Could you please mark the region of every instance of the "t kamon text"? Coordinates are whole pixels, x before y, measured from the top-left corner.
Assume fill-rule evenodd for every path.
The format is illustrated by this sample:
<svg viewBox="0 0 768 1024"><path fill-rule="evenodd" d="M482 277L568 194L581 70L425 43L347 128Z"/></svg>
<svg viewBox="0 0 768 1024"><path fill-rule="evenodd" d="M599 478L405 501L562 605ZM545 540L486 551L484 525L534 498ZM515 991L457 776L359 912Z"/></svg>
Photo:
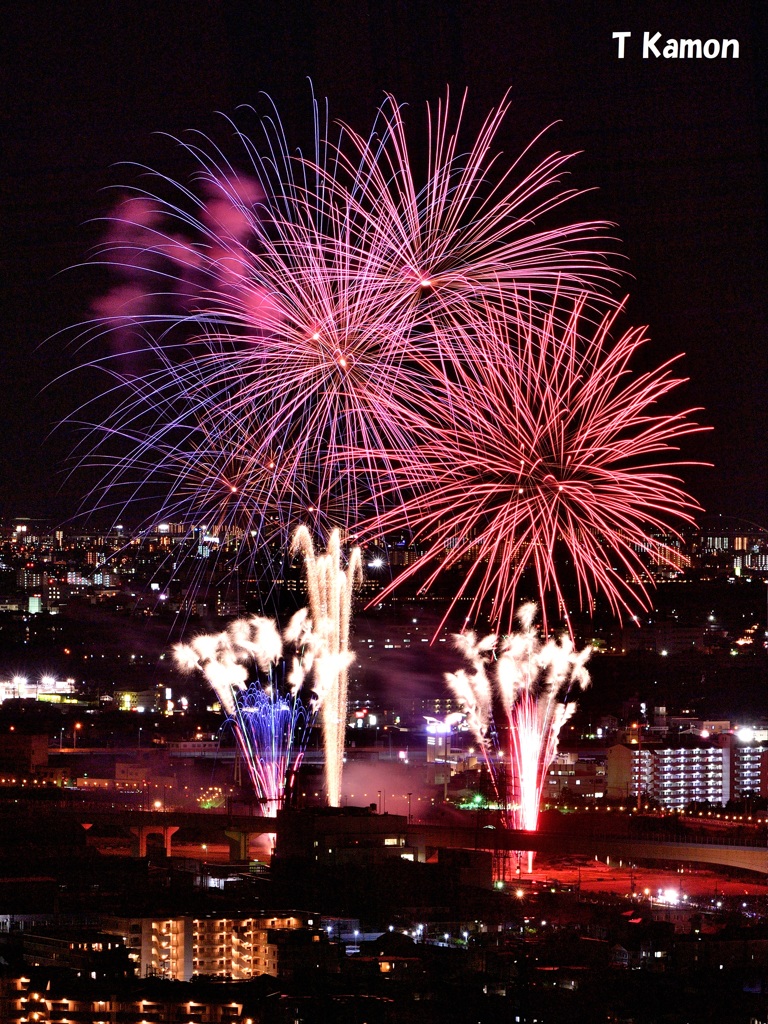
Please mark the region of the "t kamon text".
<svg viewBox="0 0 768 1024"><path fill-rule="evenodd" d="M645 30L642 42L642 59L656 58L677 59L690 59L739 58L739 41L735 39L721 39L711 38L706 40L685 38L661 40L661 32L652 33ZM618 50L617 55L619 59L624 59L628 48L627 41L633 36L631 31L618 31L612 33L612 38L617 41Z"/></svg>

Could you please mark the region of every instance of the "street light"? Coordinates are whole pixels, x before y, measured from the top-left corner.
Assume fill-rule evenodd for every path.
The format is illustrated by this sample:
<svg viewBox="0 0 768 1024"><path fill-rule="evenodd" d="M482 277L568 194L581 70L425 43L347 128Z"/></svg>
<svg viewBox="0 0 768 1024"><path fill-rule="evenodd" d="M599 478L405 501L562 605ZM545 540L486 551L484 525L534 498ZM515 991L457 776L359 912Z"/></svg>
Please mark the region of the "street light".
<svg viewBox="0 0 768 1024"><path fill-rule="evenodd" d="M78 731L82 729L82 724L78 722L74 724L73 731L73 748L76 749L77 743L77 737Z"/></svg>

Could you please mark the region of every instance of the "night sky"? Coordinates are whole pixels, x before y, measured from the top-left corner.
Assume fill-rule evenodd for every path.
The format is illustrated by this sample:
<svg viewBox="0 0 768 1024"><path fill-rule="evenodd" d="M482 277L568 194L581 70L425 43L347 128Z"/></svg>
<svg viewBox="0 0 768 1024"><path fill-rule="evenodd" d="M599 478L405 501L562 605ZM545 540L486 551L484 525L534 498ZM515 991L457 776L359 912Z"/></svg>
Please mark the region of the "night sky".
<svg viewBox="0 0 768 1024"><path fill-rule="evenodd" d="M543 128L558 121L535 152L584 151L572 164L572 184L596 190L570 206L569 219L611 219L630 273L623 286L631 295L624 325L649 324L652 363L685 351L682 370L691 379L677 402L706 409L698 418L715 429L686 442L685 455L715 465L686 471L686 485L708 511L768 524L766 445L766 321L768 9L763 2L629 3L443 0L439 3L349 0L326 2L77 3L23 3L5 9L2 30L2 207L3 333L0 358L5 400L0 404L0 514L63 517L77 507L84 484L62 478L62 467L73 440L68 430L49 432L85 397L92 382L84 375L65 385L49 385L78 359L59 332L84 318L99 281L93 270L66 270L84 259L101 232L94 221L112 202L106 188L137 180L125 162L143 163L183 178L192 167L163 135L198 129L224 139L216 110L234 115L241 104L257 103L262 90L273 97L292 138L305 139L311 116L309 78L318 96L329 96L332 114L367 132L384 91L391 91L421 118L425 101L469 88L467 127L476 128L509 87L513 105L498 143L513 158ZM666 38L739 39L740 59L643 60L643 31ZM632 31L623 61L611 32Z"/></svg>

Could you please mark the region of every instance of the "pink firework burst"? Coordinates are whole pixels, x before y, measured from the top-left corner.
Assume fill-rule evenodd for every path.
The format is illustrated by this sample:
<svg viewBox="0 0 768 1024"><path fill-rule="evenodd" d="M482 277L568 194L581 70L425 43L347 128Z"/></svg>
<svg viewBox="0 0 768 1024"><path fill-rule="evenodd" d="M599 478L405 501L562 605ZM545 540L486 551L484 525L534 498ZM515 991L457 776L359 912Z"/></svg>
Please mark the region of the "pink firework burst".
<svg viewBox="0 0 768 1024"><path fill-rule="evenodd" d="M420 185L412 168L401 110L391 98L380 108L369 138L331 123L316 102L313 153L292 151L275 111L260 120L253 140L233 126L244 174L210 140L198 135L183 143L198 169L188 185L149 171L150 183L118 207L98 258L114 270L119 282L96 306L97 317L85 330L91 339L112 338L112 352L89 363L108 375L107 412L100 394L96 414L79 411L87 432L77 458L107 468L88 506L112 507L117 515L147 499L150 523L162 516L216 523L259 537L272 536L272 522L286 540L296 523L308 522L322 534L335 524L348 530L367 515L377 519L387 504L404 506L430 474L420 441L445 402L444 368L471 359L471 324L523 285L529 308L556 291L603 287L612 275L594 241L604 239L606 224L578 222L550 228L537 225L578 194L560 184L568 157L555 153L526 173L520 160L504 164L493 145L509 103L493 111L466 152L457 142L463 108L452 123L447 100L429 114L427 172Z"/></svg>
<svg viewBox="0 0 768 1024"><path fill-rule="evenodd" d="M385 597L406 578L429 568L424 590L448 569L460 569L464 578L451 603L471 594L473 613L490 597L490 619L499 628L511 628L516 593L526 570L533 570L545 625L547 596L554 595L560 614L567 613L556 549L565 549L576 579L581 606L591 610L600 591L617 615L647 598L647 558L666 565L678 564L679 552L667 542L676 524L689 523L698 507L671 470L682 466L675 443L685 435L703 429L689 419L692 411L664 413L659 405L683 381L672 373L673 360L647 372L632 372L631 363L646 339L642 329L633 329L611 341L616 312L606 316L596 328L584 316L585 298L552 303L547 314L508 312L502 302L475 323L473 363L454 364L443 417L431 425L422 450L431 471L422 495L403 504L370 529L393 528L406 522L423 553L383 592Z"/></svg>
<svg viewBox="0 0 768 1024"><path fill-rule="evenodd" d="M573 154L553 153L526 170L536 139L512 163L502 158L496 138L512 106L508 96L485 119L477 135L465 150L460 143L466 103L466 92L454 113L447 90L445 99L427 109L427 173L422 183L416 180L404 111L390 95L379 113L380 131L367 138L345 128L356 151L356 163L346 165L350 176L365 184L362 193L352 192L363 248L371 256L366 267L386 308L422 325L426 322L433 330L421 343L433 343L439 352L447 342L446 330L450 331L453 352L465 329L485 314L485 305L513 295L518 309L525 294L531 306L554 293L604 295L617 274L606 260L607 223L591 221L545 226L553 213L579 195L579 190L563 186Z"/></svg>

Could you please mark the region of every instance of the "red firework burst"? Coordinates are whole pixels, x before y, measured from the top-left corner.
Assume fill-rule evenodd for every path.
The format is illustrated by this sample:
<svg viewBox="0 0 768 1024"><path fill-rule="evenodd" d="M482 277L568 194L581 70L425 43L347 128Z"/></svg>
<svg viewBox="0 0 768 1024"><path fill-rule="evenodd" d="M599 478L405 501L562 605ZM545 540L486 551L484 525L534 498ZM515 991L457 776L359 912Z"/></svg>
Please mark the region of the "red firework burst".
<svg viewBox="0 0 768 1024"><path fill-rule="evenodd" d="M464 578L451 604L471 594L473 613L490 597L490 617L496 628L512 628L516 593L525 570L533 570L543 615L549 594L555 596L561 614L567 609L555 549L565 547L576 577L581 607L592 609L597 592L603 593L617 615L648 598L646 556L662 564L674 565L680 553L664 541L699 508L670 470L682 465L673 442L702 428L690 420L691 410L675 413L660 412L658 404L684 380L672 374L672 360L649 372L633 373L629 365L646 339L642 329L629 330L613 343L610 335L617 313L608 314L596 328L584 318L584 297L569 304L553 302L546 315L529 315L523 329L520 308L507 313L503 303L486 307L485 318L476 322L473 364L454 364L442 420L432 424L421 453L431 470L422 495L407 502L371 528L393 528L406 522L424 553L383 592L385 597L403 580L431 566L424 590L449 568L463 568Z"/></svg>

